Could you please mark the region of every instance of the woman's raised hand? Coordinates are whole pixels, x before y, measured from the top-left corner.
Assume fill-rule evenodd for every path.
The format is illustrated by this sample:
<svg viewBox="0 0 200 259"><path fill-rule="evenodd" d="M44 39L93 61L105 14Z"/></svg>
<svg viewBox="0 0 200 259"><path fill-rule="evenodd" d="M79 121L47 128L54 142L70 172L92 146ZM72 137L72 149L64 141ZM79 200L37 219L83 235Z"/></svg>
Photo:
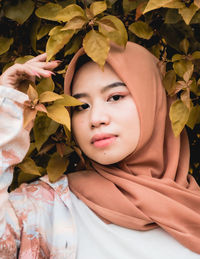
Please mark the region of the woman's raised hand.
<svg viewBox="0 0 200 259"><path fill-rule="evenodd" d="M0 77L0 85L1 85L13 88L19 90L24 91L22 90L27 89L29 83L31 82L35 82L35 77L45 77L45 78L49 77L53 74L52 70L57 67L60 63L60 61L54 61L46 62L46 57L47 57L46 53L45 53L35 57L28 61L23 64L15 64L7 69Z"/></svg>

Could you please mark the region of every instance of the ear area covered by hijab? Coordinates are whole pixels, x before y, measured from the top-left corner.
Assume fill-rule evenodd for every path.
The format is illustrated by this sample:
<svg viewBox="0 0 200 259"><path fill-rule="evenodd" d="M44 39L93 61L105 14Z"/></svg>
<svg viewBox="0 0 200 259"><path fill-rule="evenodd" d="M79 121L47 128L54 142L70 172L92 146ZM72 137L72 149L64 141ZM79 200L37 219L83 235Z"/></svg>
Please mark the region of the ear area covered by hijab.
<svg viewBox="0 0 200 259"><path fill-rule="evenodd" d="M91 161L91 170L69 174L68 176L70 188L76 196L80 199L98 215L102 219L107 223L111 223L128 228L138 230L147 230L159 226L167 232L183 245L193 251L200 254L200 189L193 177L188 176L189 164L189 147L186 133L184 130L179 137L174 137L168 115L169 111L169 107L172 101L170 97L166 97L157 64L158 60L147 50L141 46L132 42L128 42L125 49L116 47L111 47L107 61L115 72L126 85L131 93L135 102L138 112L140 120L140 127L141 131L138 145L135 151L116 166L112 165L104 166ZM81 48L75 55L69 65L65 78L65 93L70 95L70 88L77 60L81 56L86 53Z"/></svg>

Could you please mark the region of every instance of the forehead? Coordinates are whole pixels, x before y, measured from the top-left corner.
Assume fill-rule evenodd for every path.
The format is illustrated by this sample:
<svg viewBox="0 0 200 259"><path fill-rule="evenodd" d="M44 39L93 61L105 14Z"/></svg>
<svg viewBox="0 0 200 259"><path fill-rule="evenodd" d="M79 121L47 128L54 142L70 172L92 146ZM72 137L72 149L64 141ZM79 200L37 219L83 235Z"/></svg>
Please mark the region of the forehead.
<svg viewBox="0 0 200 259"><path fill-rule="evenodd" d="M122 82L118 76L114 71L109 64L105 63L103 71L95 62L91 61L83 65L76 73L73 80L72 90L72 94L74 94L74 92L81 91L86 91L90 89L90 87L101 87L105 86L114 82Z"/></svg>

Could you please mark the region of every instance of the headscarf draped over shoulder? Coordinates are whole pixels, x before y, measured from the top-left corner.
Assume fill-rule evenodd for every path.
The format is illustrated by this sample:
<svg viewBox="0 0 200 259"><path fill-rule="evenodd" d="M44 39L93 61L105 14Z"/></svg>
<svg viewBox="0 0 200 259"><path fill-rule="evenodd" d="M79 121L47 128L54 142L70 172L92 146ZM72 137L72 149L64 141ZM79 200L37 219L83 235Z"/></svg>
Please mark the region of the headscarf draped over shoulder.
<svg viewBox="0 0 200 259"><path fill-rule="evenodd" d="M106 222L115 224L123 227L138 230L148 230L159 226L171 235L182 244L193 251L200 254L200 189L192 176L188 177L189 163L189 147L187 137L185 131L178 137L174 137L168 115L171 102L171 98L166 97L165 91L162 85L161 75L158 66L158 60L147 50L141 46L132 42L128 42L125 49L119 48L115 46L111 47L107 61L115 72L127 86L134 100L139 114L141 131L139 142L135 151L122 161L115 165L104 166L91 161L92 169L86 171L69 174L69 185L72 191L89 207L101 218ZM70 88L77 60L81 55L85 54L82 48L76 54L70 63L65 78L65 93L70 94Z"/></svg>

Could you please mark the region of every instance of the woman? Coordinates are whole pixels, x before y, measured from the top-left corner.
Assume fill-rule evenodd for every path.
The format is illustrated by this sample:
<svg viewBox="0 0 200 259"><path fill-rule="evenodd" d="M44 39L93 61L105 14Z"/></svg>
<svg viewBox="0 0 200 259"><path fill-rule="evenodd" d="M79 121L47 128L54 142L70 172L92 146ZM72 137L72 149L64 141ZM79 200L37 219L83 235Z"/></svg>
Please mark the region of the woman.
<svg viewBox="0 0 200 259"><path fill-rule="evenodd" d="M84 104L75 108L72 112L72 126L74 138L86 157L86 166L84 170L72 173L51 184L46 176L31 184L24 184L8 196L6 190L12 179L12 165L21 161L28 149L28 132L22 128L22 103L27 100L27 96L13 89L9 89L6 85L13 87L13 76L25 73L28 77L36 75L47 76L48 70L55 68L56 62L44 63L45 55L37 57L28 63L29 71L26 64L19 70L7 71L1 78L2 89L0 87L1 100L2 128L1 133L1 154L3 162L1 166L1 198L0 231L1 235L0 250L1 258L14 258L20 246L19 258L77 258L89 259L154 258L199 258L200 250L199 246L200 236L200 189L193 178L187 176L189 163L189 151L187 139L184 131L180 138L175 138L171 129L168 113L166 96L161 81L156 59L149 52L139 45L129 42L124 50L112 46L103 72L97 65L90 61L80 66L81 58L84 54L83 49L79 50L71 62L65 77L65 92L79 98Z"/></svg>

